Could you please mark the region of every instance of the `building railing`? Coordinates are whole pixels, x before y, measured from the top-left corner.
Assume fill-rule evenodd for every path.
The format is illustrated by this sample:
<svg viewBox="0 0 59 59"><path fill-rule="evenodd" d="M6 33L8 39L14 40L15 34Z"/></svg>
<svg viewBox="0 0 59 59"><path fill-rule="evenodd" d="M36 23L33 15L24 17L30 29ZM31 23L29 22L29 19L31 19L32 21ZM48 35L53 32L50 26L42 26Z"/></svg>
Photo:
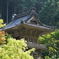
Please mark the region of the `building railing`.
<svg viewBox="0 0 59 59"><path fill-rule="evenodd" d="M42 49L43 50L47 49L46 46L46 45L36 43L28 42L27 43L28 47L31 48Z"/></svg>

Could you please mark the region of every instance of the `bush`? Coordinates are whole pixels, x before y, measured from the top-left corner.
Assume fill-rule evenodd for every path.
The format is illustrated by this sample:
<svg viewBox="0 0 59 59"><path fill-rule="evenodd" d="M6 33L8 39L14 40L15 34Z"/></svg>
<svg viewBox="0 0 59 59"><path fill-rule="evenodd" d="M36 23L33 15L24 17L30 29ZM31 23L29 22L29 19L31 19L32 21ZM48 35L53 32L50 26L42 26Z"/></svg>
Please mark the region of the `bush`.
<svg viewBox="0 0 59 59"><path fill-rule="evenodd" d="M34 48L27 51L26 52L27 46L26 41L24 39L18 40L12 38L8 38L7 42L8 40L8 43L0 46L0 59L34 59L31 55L30 56L31 52L35 50Z"/></svg>
<svg viewBox="0 0 59 59"><path fill-rule="evenodd" d="M59 41L59 30L55 30L57 31L44 35L40 36L38 39L39 43L44 44L46 45L48 49L48 53L47 56L51 57L52 59L52 55L53 57L55 53L58 58L59 56L59 43L58 45ZM45 57L46 53L45 54L45 56L43 53L44 58Z"/></svg>
<svg viewBox="0 0 59 59"><path fill-rule="evenodd" d="M7 24L3 24L3 19L0 19L0 28L5 26Z"/></svg>

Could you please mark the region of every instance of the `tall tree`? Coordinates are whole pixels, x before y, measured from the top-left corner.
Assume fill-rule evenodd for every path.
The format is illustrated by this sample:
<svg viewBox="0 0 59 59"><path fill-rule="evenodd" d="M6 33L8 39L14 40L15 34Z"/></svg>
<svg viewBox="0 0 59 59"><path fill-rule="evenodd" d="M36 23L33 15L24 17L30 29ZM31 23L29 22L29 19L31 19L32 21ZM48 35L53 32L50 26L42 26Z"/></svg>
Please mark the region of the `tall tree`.
<svg viewBox="0 0 59 59"><path fill-rule="evenodd" d="M55 26L55 24L56 26L59 20L59 15L58 17L59 11L59 7L58 9L59 5L59 3L58 5L59 1L57 0L47 0L49 1L45 2L45 4L41 11L39 13L39 18L41 21L42 22L46 24L53 25Z"/></svg>
<svg viewBox="0 0 59 59"><path fill-rule="evenodd" d="M1 7L2 13L2 17L4 20L4 22L10 22L13 14L16 13L18 14L21 13L25 12L33 7L36 7L36 11L38 12L42 9L40 8L44 5L43 1L44 2L48 0L1 0L0 1L2 1L2 9Z"/></svg>

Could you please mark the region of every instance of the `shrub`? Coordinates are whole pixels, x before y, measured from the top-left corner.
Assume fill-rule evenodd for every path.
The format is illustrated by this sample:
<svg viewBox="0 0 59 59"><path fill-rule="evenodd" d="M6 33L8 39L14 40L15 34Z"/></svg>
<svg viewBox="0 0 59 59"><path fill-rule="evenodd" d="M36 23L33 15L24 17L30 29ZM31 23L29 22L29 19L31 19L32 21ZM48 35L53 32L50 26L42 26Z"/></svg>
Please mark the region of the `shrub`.
<svg viewBox="0 0 59 59"><path fill-rule="evenodd" d="M44 44L47 46L48 50L49 54L48 52L47 56L52 57L55 53L58 58L59 56L59 30L55 30L57 31L44 35L40 36L38 39L39 43ZM44 56L47 54L43 55Z"/></svg>
<svg viewBox="0 0 59 59"><path fill-rule="evenodd" d="M5 31L0 31L0 44L5 43L6 43L5 40L6 40L4 36L5 36ZM6 24L3 24L3 19L0 19L0 28L4 27Z"/></svg>
<svg viewBox="0 0 59 59"><path fill-rule="evenodd" d="M35 50L34 48L27 51L26 52L27 46L26 41L24 39L18 40L11 38L10 38L6 41L8 41L8 43L0 46L0 59L34 59L31 55L30 56L31 52Z"/></svg>

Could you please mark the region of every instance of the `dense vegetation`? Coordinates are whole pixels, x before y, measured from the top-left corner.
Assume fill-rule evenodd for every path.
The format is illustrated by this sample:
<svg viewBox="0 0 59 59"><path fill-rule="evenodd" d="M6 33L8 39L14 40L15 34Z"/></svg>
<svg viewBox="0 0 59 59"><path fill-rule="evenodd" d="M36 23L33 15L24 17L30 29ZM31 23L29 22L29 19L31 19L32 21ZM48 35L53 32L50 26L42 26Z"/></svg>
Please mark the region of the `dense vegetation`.
<svg viewBox="0 0 59 59"><path fill-rule="evenodd" d="M9 43L1 45L0 48L0 59L34 59L33 56L29 55L35 50L34 48L27 51L26 52L27 46L26 41L24 39L18 40L12 38L8 38L7 41Z"/></svg>
<svg viewBox="0 0 59 59"><path fill-rule="evenodd" d="M59 0L47 0L49 1L45 2L44 7L43 5L42 10L39 11L39 18L41 21L42 22L46 23L45 24L57 26L59 29Z"/></svg>
<svg viewBox="0 0 59 59"><path fill-rule="evenodd" d="M44 44L47 46L47 50L42 52L42 57L45 57L47 59L51 58L51 59L55 58L53 59L58 59L59 57L59 30L56 30L56 31L49 34L43 35L38 38L39 43Z"/></svg>
<svg viewBox="0 0 59 59"><path fill-rule="evenodd" d="M7 24L1 24L3 23L3 19L0 19L0 28L6 25Z"/></svg>

